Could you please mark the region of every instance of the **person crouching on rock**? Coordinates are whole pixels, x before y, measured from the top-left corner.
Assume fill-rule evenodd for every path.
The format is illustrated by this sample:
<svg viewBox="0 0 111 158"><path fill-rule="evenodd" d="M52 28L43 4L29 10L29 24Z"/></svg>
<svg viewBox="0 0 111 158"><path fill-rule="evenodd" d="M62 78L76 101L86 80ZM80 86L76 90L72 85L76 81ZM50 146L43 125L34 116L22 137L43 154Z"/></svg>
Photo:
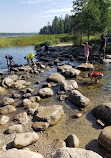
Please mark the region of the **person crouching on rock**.
<svg viewBox="0 0 111 158"><path fill-rule="evenodd" d="M94 78L95 83L98 83L100 79L104 76L101 72L93 72L95 73L90 74L92 73L87 74L89 75L87 76L91 78L91 80L92 82Z"/></svg>
<svg viewBox="0 0 111 158"><path fill-rule="evenodd" d="M35 54L31 53L29 55L24 57L24 60L25 58L27 60L27 64L30 65L30 59L33 64L33 59L34 55Z"/></svg>
<svg viewBox="0 0 111 158"><path fill-rule="evenodd" d="M85 43L87 44L83 44L81 41L81 45L84 46L85 56L86 60L86 64L88 64L89 51L89 48L93 48L94 44L91 45L93 46L88 45L88 42Z"/></svg>
<svg viewBox="0 0 111 158"><path fill-rule="evenodd" d="M12 66L12 61L14 64L14 60L12 56L7 54L6 53L5 57L7 61L7 66L10 67Z"/></svg>

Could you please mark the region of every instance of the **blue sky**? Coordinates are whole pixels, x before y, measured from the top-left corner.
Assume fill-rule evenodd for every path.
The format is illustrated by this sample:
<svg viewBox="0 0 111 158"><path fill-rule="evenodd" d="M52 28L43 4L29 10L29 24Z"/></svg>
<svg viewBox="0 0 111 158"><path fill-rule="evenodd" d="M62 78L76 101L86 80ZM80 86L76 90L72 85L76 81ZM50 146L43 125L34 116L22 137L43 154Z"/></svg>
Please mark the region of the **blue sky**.
<svg viewBox="0 0 111 158"><path fill-rule="evenodd" d="M39 32L40 28L47 25L48 21L51 23L54 18L54 16L58 16L59 18L62 14L63 17L67 14L71 15L72 6L73 2L73 0L0 0L0 32L17 32L15 33L22 32Z"/></svg>

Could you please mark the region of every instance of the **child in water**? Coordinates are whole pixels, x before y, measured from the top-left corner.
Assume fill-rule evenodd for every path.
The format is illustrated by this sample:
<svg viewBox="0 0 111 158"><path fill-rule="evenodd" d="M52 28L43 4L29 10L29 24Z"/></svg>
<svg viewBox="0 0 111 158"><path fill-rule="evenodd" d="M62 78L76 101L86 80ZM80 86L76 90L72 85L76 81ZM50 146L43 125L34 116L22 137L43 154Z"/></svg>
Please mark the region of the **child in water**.
<svg viewBox="0 0 111 158"><path fill-rule="evenodd" d="M83 44L81 41L81 45L84 46L85 55L86 61L86 65L88 62L89 52L89 48L93 48L94 44L91 45L93 46L88 45L88 42L85 43L87 44Z"/></svg>
<svg viewBox="0 0 111 158"><path fill-rule="evenodd" d="M32 63L33 61L34 54L31 52L29 55L24 57L24 59L28 60L27 61L27 64L30 65L30 59Z"/></svg>
<svg viewBox="0 0 111 158"><path fill-rule="evenodd" d="M91 82L94 78L95 83L98 83L100 79L104 76L101 72L95 72L91 74L89 72L88 77L92 78L91 79Z"/></svg>
<svg viewBox="0 0 111 158"><path fill-rule="evenodd" d="M6 58L8 67L10 67L12 65L12 61L14 64L14 60L12 56L7 54L6 53L5 58Z"/></svg>

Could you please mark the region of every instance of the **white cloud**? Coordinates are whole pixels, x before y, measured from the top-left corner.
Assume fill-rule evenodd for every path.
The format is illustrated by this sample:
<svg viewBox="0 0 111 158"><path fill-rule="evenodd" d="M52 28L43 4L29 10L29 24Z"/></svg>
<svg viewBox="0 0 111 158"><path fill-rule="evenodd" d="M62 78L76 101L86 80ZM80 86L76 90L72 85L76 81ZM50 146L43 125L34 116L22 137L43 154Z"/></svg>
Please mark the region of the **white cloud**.
<svg viewBox="0 0 111 158"><path fill-rule="evenodd" d="M71 8L63 8L61 9L53 9L42 12L42 14L53 13L58 13L69 12L73 9Z"/></svg>
<svg viewBox="0 0 111 158"><path fill-rule="evenodd" d="M48 2L53 0L25 0L21 2L24 4L34 4L44 2Z"/></svg>

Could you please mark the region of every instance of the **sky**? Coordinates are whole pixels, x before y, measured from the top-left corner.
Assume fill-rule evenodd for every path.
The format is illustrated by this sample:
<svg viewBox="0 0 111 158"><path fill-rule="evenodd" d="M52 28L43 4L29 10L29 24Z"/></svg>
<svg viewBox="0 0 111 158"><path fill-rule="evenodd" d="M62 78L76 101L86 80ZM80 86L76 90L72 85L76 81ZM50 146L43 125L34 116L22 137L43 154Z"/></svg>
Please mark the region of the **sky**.
<svg viewBox="0 0 111 158"><path fill-rule="evenodd" d="M73 13L71 13L73 2L73 0L0 0L0 32L16 33L27 32L39 32L40 30L43 26L47 26L47 25L49 21L51 25L54 18L54 16L62 17L61 16L61 14L64 18L66 14L70 15Z"/></svg>

